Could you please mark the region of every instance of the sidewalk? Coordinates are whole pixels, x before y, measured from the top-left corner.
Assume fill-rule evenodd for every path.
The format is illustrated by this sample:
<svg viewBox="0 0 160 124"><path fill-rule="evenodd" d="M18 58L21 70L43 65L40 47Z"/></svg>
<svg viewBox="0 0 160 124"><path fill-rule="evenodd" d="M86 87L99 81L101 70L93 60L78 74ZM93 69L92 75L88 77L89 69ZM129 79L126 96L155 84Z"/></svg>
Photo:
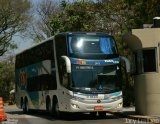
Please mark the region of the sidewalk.
<svg viewBox="0 0 160 124"><path fill-rule="evenodd" d="M135 112L135 107L123 107L122 111L120 112L110 112L110 111L107 113L113 114L119 117L126 118L127 118L132 115L136 115Z"/></svg>
<svg viewBox="0 0 160 124"><path fill-rule="evenodd" d="M155 116L153 115L149 116L141 115L137 115L135 111L135 107L124 107L122 111L122 112L111 113L114 114L120 117L126 118L129 124L130 123L139 124L139 123L142 124L160 124L160 116Z"/></svg>

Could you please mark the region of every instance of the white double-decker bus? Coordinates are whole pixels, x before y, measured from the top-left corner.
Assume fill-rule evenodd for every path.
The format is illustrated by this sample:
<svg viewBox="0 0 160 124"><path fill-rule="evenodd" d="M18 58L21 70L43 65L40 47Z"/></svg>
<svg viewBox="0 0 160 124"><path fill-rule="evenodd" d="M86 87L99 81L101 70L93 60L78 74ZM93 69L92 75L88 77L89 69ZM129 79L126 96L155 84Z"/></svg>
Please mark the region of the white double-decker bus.
<svg viewBox="0 0 160 124"><path fill-rule="evenodd" d="M93 114L99 113L99 115L105 116L107 111L114 110L115 111L121 110L123 105L122 90L121 91L122 77L120 68L120 57L118 53L115 41L113 37L109 35L102 33L78 32L73 33L60 33L46 40L41 43L18 54L16 56L15 72L16 78L16 103L19 108L22 108L25 113L32 109L49 111L58 116L63 112L89 112Z"/></svg>

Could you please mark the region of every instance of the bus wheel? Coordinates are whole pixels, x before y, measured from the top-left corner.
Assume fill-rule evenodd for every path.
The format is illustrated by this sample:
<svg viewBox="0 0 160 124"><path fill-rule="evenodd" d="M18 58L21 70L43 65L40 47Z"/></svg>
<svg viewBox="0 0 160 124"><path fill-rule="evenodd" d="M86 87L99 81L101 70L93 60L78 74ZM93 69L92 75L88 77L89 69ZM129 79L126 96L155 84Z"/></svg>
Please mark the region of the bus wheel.
<svg viewBox="0 0 160 124"><path fill-rule="evenodd" d="M101 118L105 118L106 116L106 112L98 112L99 117Z"/></svg>
<svg viewBox="0 0 160 124"><path fill-rule="evenodd" d="M23 109L23 106L24 102L22 96L21 98L20 105L21 109Z"/></svg>
<svg viewBox="0 0 160 124"><path fill-rule="evenodd" d="M47 100L47 102L46 106L47 112L51 113L52 111L51 107L51 103L50 100Z"/></svg>
<svg viewBox="0 0 160 124"><path fill-rule="evenodd" d="M97 116L97 112L90 112L90 114L92 117L96 117Z"/></svg>
<svg viewBox="0 0 160 124"><path fill-rule="evenodd" d="M59 108L58 101L55 101L53 104L53 113L56 118L60 118L60 113Z"/></svg>
<svg viewBox="0 0 160 124"><path fill-rule="evenodd" d="M28 100L26 98L23 104L23 111L24 113L28 113L29 111L28 104Z"/></svg>

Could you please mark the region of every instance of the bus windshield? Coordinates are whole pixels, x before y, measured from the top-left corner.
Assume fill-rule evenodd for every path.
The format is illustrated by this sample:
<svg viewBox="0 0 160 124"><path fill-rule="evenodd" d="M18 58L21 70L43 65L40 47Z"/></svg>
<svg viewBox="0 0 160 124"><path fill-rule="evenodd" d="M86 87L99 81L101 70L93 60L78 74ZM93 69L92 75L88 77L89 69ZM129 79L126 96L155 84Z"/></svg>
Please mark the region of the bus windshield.
<svg viewBox="0 0 160 124"><path fill-rule="evenodd" d="M73 90L77 90L83 92L95 92L106 93L110 93L118 91L122 90L121 89L120 81L121 83L120 74L120 70L118 65L110 66L91 66L85 65L87 66L81 65L72 65L73 69L72 70L72 82L71 86Z"/></svg>
<svg viewBox="0 0 160 124"><path fill-rule="evenodd" d="M69 48L69 52L72 57L77 57L79 55L99 55L97 56L102 55L110 55L117 54L117 50L114 39L112 38L114 37L108 36L86 36L72 35L74 36L69 36L68 40Z"/></svg>

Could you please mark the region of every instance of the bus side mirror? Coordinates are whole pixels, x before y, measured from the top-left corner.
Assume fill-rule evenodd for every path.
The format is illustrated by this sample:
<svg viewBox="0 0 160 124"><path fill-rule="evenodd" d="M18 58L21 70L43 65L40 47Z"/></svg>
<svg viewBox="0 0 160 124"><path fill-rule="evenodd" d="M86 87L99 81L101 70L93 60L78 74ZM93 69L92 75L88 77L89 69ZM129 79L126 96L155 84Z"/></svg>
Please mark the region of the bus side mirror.
<svg viewBox="0 0 160 124"><path fill-rule="evenodd" d="M131 65L129 59L125 58L127 57L121 56L120 57L125 63L126 67L126 71L127 73L131 72Z"/></svg>
<svg viewBox="0 0 160 124"><path fill-rule="evenodd" d="M66 67L66 69L67 73L71 73L71 63L70 59L66 56L61 56L61 58L65 61Z"/></svg>

